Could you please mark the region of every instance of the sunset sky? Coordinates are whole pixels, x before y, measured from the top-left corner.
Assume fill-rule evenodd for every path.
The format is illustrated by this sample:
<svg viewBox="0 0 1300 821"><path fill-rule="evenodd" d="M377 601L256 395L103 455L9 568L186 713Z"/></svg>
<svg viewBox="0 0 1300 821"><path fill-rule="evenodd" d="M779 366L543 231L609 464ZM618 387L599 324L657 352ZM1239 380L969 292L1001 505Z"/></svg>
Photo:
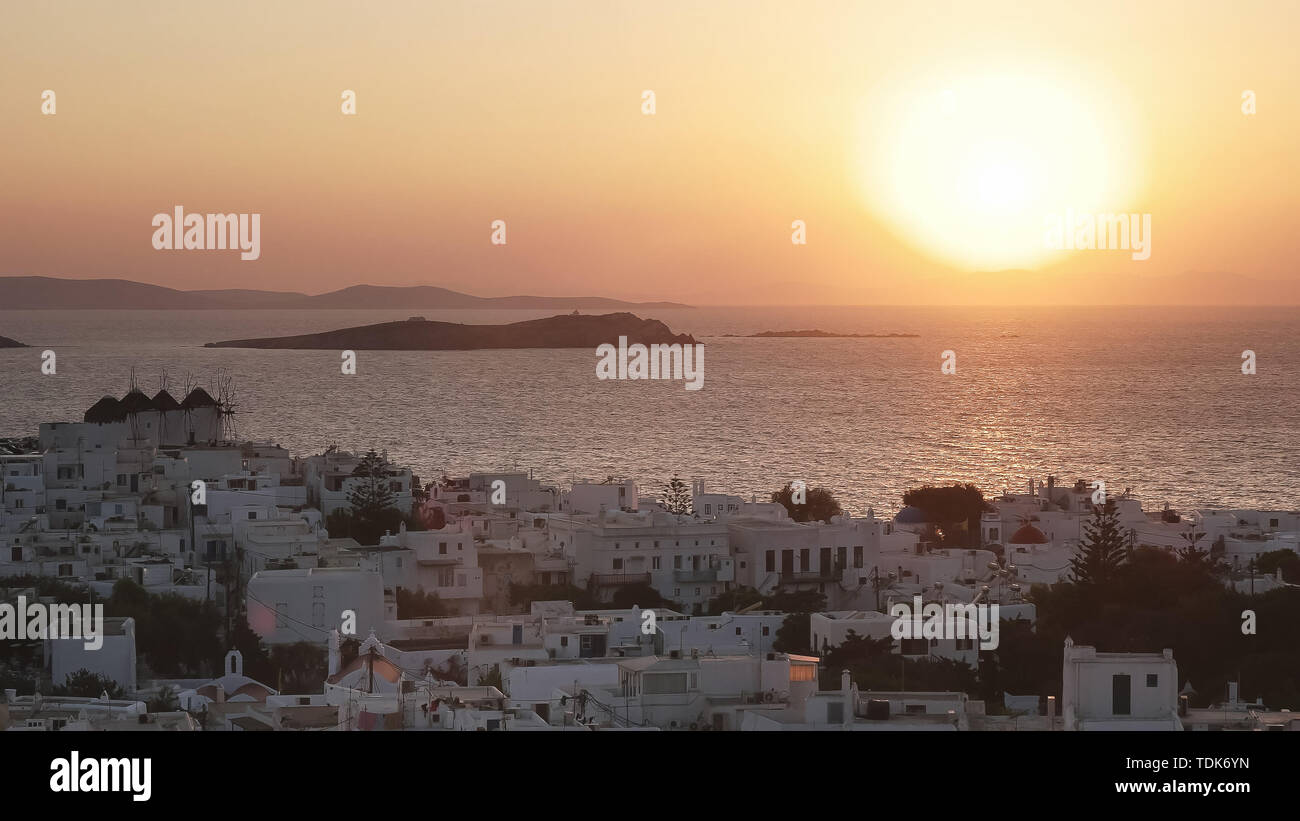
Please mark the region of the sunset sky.
<svg viewBox="0 0 1300 821"><path fill-rule="evenodd" d="M1252 289L1259 302L1300 301L1295 249L1300 232L1300 10L1289 2L886 3L882 2L389 2L23 3L0 8L0 275L126 278L185 289L256 288L318 293L354 284L435 284L477 294L599 295L708 304L1124 301L1171 276L1177 301L1218 302L1223 289ZM189 211L261 213L261 258L242 262L237 252L153 250L151 218L178 205ZM1152 214L1152 254L1138 262L1126 251L1051 252L1043 240L1045 217L1067 210ZM490 224L506 220L508 245L490 244ZM344 88L357 92L357 116L339 111ZM793 220L807 223L807 246L790 243ZM57 93L57 115L41 115L44 89ZM641 113L644 89L655 91L657 113ZM1244 90L1255 91L1257 114L1242 114Z"/></svg>

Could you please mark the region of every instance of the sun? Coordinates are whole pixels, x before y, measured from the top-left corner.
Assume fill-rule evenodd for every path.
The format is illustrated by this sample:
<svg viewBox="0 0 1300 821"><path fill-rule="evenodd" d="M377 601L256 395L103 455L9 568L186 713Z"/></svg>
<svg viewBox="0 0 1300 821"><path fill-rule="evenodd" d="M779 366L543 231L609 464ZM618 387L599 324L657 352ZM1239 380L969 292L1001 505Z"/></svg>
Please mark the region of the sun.
<svg viewBox="0 0 1300 821"><path fill-rule="evenodd" d="M858 137L861 185L870 210L925 254L963 270L988 270L1038 267L1063 253L1046 243L1044 227L1051 214L1128 211L1137 190L1136 164L1125 118L1103 99L1090 98L1079 81L1035 69L928 78L871 100L864 110Z"/></svg>

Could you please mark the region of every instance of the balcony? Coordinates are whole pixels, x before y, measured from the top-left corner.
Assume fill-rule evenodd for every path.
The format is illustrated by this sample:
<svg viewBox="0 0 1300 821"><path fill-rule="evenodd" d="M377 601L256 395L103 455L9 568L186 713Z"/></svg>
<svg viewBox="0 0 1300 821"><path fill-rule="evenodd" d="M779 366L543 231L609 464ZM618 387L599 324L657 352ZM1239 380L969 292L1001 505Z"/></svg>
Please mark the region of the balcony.
<svg viewBox="0 0 1300 821"><path fill-rule="evenodd" d="M651 575L648 571L640 573L626 573L592 574L590 586L613 586L637 584L649 584L651 580Z"/></svg>

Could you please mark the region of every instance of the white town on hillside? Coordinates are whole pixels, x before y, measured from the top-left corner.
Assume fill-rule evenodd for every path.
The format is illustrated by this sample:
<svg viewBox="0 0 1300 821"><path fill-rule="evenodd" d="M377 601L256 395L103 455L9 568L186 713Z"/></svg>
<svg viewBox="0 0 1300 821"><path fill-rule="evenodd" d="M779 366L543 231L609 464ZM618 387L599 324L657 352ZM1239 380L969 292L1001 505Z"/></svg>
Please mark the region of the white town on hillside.
<svg viewBox="0 0 1300 821"><path fill-rule="evenodd" d="M0 577L45 576L86 587L101 600L124 578L150 591L209 601L245 620L268 648L308 641L328 656L328 674L315 692L288 694L244 674L244 658L231 648L216 678L140 678L133 619L107 618L102 648L88 652L78 640L45 639L39 648L48 681L59 686L75 671L88 670L118 684L122 698L3 694L0 727L10 731L73 729L228 730L891 730L1296 729L1291 714L1238 700L1235 686L1215 711L1190 709L1182 697L1173 651L1114 653L1065 641L1061 702L1040 693L1005 693L997 711L962 692L861 691L847 671L822 671L822 656L851 633L875 639L890 637L893 602L998 604L1003 619L1036 620L1029 585L1064 580L1093 511L1091 480L1059 485L1054 477L991 497L974 549L949 549L933 540L933 525L919 509L906 506L891 517L839 515L824 523L796 523L781 504L713 492L698 478L687 487L692 514L673 513L634 481L575 482L568 488L549 487L524 472L476 473L420 487L411 470L383 462L384 497L403 514L443 525L438 529L395 528L369 545L327 530L330 514L349 510L363 456L336 450L300 458L274 444L232 441L223 404L199 387L178 400L163 390L151 398L139 390L95 403L81 422L42 423L37 438L0 440ZM1255 557L1300 543L1300 513L1208 508L1183 517L1149 511L1128 491L1112 496L1122 525L1135 543L1174 551L1194 540L1236 571L1223 582L1258 594L1283 585L1282 576L1253 573ZM773 646L788 614L754 605L705 616L709 601L743 586L767 597L812 590L825 596L826 610L807 617L812 656L781 652ZM910 659L939 658L978 664L978 641L921 638L895 642L891 652ZM511 585L573 585L609 608L577 609L572 601L511 602ZM443 617L398 618L398 590L436 595ZM618 591L648 586L677 608L614 607ZM152 712L146 703L165 686L177 695L175 709ZM1119 709L1114 684L1122 676L1136 684ZM31 587L2 591L6 601L36 597ZM205 505L193 504L194 481L205 484Z"/></svg>

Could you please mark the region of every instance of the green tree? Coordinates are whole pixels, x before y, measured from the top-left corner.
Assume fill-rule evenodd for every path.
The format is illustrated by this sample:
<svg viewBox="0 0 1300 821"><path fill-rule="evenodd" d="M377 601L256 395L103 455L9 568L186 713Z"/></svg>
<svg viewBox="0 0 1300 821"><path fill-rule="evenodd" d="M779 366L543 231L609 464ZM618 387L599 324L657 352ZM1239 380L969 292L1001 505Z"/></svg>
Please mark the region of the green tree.
<svg viewBox="0 0 1300 821"><path fill-rule="evenodd" d="M106 692L110 699L121 699L124 694L123 688L110 678L83 668L67 675L64 685L52 687L53 695L90 698L97 698Z"/></svg>
<svg viewBox="0 0 1300 821"><path fill-rule="evenodd" d="M787 592L777 592L764 596L755 589L743 586L738 586L710 600L708 607L708 615L718 615L724 612L735 612L758 602L762 610L790 613L805 613L820 612L826 609L826 596L814 590L798 590Z"/></svg>
<svg viewBox="0 0 1300 821"><path fill-rule="evenodd" d="M146 703L149 713L168 712L179 710L179 702L176 691L171 685L163 685L159 690L157 694Z"/></svg>
<svg viewBox="0 0 1300 821"><path fill-rule="evenodd" d="M434 593L426 593L421 586L417 586L416 591L410 591L404 588L397 587L396 594L397 619L441 618L446 615L446 611L439 597Z"/></svg>
<svg viewBox="0 0 1300 821"><path fill-rule="evenodd" d="M306 640L287 645L276 645L271 652L271 662L277 672L277 683L264 682L275 688L284 694L308 694L321 692L327 673L328 662L327 649Z"/></svg>
<svg viewBox="0 0 1300 821"><path fill-rule="evenodd" d="M665 598L648 583L635 583L621 586L615 590L608 605L609 609L629 609L634 606L645 608L661 608L677 609L677 604Z"/></svg>
<svg viewBox="0 0 1300 821"><path fill-rule="evenodd" d="M939 523L937 535L942 543L974 547L979 544L980 523L982 514L992 508L976 485L955 483L949 486L936 486L926 485L906 491L903 497L904 504L915 507L924 512L930 520Z"/></svg>
<svg viewBox="0 0 1300 821"><path fill-rule="evenodd" d="M349 504L354 515L363 520L375 520L386 510L394 507L395 497L390 487L388 473L390 468L386 460L371 449L362 458L351 474L361 480L354 482L348 496Z"/></svg>
<svg viewBox="0 0 1300 821"><path fill-rule="evenodd" d="M858 635L856 631L848 630L841 644L826 648L824 658L827 669L838 674L840 670L858 668L877 656L892 654L894 640L890 635L877 639Z"/></svg>
<svg viewBox="0 0 1300 821"><path fill-rule="evenodd" d="M1291 583L1300 583L1300 555L1289 549L1282 549L1266 552L1258 556L1256 563L1256 568L1262 575L1274 575L1280 567L1282 571L1284 581Z"/></svg>
<svg viewBox="0 0 1300 821"><path fill-rule="evenodd" d="M773 649L778 652L801 654L809 654L816 651L811 646L810 629L810 615L806 613L794 613L787 616L777 631L773 643Z"/></svg>
<svg viewBox="0 0 1300 821"><path fill-rule="evenodd" d="M821 487L807 489L805 503L796 505L793 501L793 483L788 483L780 490L772 493L770 501L782 504L787 510L792 520L799 522L809 522L816 521L829 522L831 518L843 513L842 507L829 490Z"/></svg>
<svg viewBox="0 0 1300 821"><path fill-rule="evenodd" d="M668 512L681 515L690 515L693 511L693 497L690 489L675 473L670 481L663 483L659 500L660 505Z"/></svg>
<svg viewBox="0 0 1300 821"><path fill-rule="evenodd" d="M1077 553L1070 560L1070 579L1078 585L1105 587L1114 579L1120 566L1129 554L1129 539L1120 527L1117 509L1113 501L1108 499L1104 505L1094 506L1093 518L1084 525L1085 537Z"/></svg>
<svg viewBox="0 0 1300 821"><path fill-rule="evenodd" d="M196 601L174 593L153 595L132 580L124 578L115 583L110 597L105 604L105 615L112 617L130 617L135 621L137 651L155 672L164 675L203 675L214 669L212 661L221 657L223 645L219 636L222 630L223 620L215 604L209 601Z"/></svg>

